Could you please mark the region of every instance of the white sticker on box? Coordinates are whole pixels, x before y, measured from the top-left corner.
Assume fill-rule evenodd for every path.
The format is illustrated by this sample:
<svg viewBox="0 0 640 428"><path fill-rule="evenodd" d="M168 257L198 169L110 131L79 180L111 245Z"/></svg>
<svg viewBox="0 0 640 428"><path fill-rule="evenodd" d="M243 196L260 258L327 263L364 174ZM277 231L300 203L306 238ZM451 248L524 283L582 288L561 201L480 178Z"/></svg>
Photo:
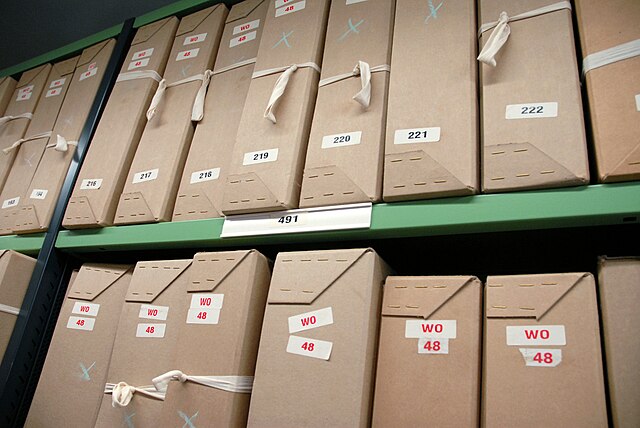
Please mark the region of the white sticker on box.
<svg viewBox="0 0 640 428"><path fill-rule="evenodd" d="M95 317L98 315L100 304L91 303L85 302L75 302L72 312L73 314L86 315Z"/></svg>
<svg viewBox="0 0 640 428"><path fill-rule="evenodd" d="M137 52L132 55L131 60L133 61L152 56L153 52L154 52L154 48L150 48Z"/></svg>
<svg viewBox="0 0 640 428"><path fill-rule="evenodd" d="M192 294L190 308L221 309L223 306L224 294L201 293Z"/></svg>
<svg viewBox="0 0 640 428"><path fill-rule="evenodd" d="M30 199L34 199L43 200L45 199L48 193L48 190L44 189L34 189L31 194L30 197Z"/></svg>
<svg viewBox="0 0 640 428"><path fill-rule="evenodd" d="M18 90L16 101L22 101L30 99L32 95L33 91L34 85L29 85Z"/></svg>
<svg viewBox="0 0 640 428"><path fill-rule="evenodd" d="M258 19L253 21L235 26L233 30L233 35L236 35L241 33L259 28L260 24L260 19Z"/></svg>
<svg viewBox="0 0 640 428"><path fill-rule="evenodd" d="M332 350L332 342L314 339L305 338L291 335L289 339L286 350L286 352L303 356L321 359L324 360L329 360Z"/></svg>
<svg viewBox="0 0 640 428"><path fill-rule="evenodd" d="M637 111L640 111L640 94L639 94L635 96L636 106Z"/></svg>
<svg viewBox="0 0 640 428"><path fill-rule="evenodd" d="M144 59L133 61L128 66L127 70L133 70L139 68L145 67L149 64L150 58L144 58Z"/></svg>
<svg viewBox="0 0 640 428"><path fill-rule="evenodd" d="M297 0L275 0L275 8L279 8L286 5L291 4L292 4Z"/></svg>
<svg viewBox="0 0 640 428"><path fill-rule="evenodd" d="M529 348L518 348L525 361L526 366L535 367L556 367L562 362L562 349L551 349Z"/></svg>
<svg viewBox="0 0 640 428"><path fill-rule="evenodd" d="M367 1L368 0L346 0L346 5L356 4L359 3Z"/></svg>
<svg viewBox="0 0 640 428"><path fill-rule="evenodd" d="M347 146L356 145L360 144L361 140L362 132L360 131L356 131L354 132L344 133L340 134L328 135L323 137L322 142L321 149Z"/></svg>
<svg viewBox="0 0 640 428"><path fill-rule="evenodd" d="M439 338L454 339L457 337L457 320L407 320L405 326L405 338L432 338L441 339Z"/></svg>
<svg viewBox="0 0 640 428"><path fill-rule="evenodd" d="M199 48L195 48L187 51L183 51L178 53L175 61L179 61L193 58L197 57L199 52Z"/></svg>
<svg viewBox="0 0 640 428"><path fill-rule="evenodd" d="M95 190L100 189L103 180L101 179L84 179L81 183L80 189L83 190Z"/></svg>
<svg viewBox="0 0 640 428"><path fill-rule="evenodd" d="M278 148L273 149L263 150L253 152L245 153L243 160L243 165L248 165L272 162L276 161L278 157Z"/></svg>
<svg viewBox="0 0 640 428"><path fill-rule="evenodd" d="M418 354L448 354L449 352L448 343L449 345L449 339L445 338L441 339L433 338L420 338L418 341Z"/></svg>
<svg viewBox="0 0 640 428"><path fill-rule="evenodd" d="M61 78L51 82L49 88L55 88L63 86L66 80L66 78Z"/></svg>
<svg viewBox="0 0 640 428"><path fill-rule="evenodd" d="M163 338L165 334L166 324L157 324L141 323L137 325L136 336L137 337L159 338Z"/></svg>
<svg viewBox="0 0 640 428"><path fill-rule="evenodd" d="M62 88L53 88L55 89L51 89L46 92L45 97L46 98L54 96L60 95L62 91Z"/></svg>
<svg viewBox="0 0 640 428"><path fill-rule="evenodd" d="M307 212L303 211L296 211L296 214L284 214L284 215L280 213L271 215L271 218L274 219L273 227L276 229L283 227L292 226L300 226L306 224L307 220Z"/></svg>
<svg viewBox="0 0 640 428"><path fill-rule="evenodd" d="M206 39L208 33L197 34L199 35L188 36L186 37L183 43L184 46L202 42Z"/></svg>
<svg viewBox="0 0 640 428"><path fill-rule="evenodd" d="M297 12L304 9L306 5L306 0L303 0L298 2L285 6L276 9L275 14L275 18L292 13ZM286 2L282 4L289 4L287 3L293 0L276 0Z"/></svg>
<svg viewBox="0 0 640 428"><path fill-rule="evenodd" d="M506 108L505 119L519 119L542 118L550 118L558 116L558 102L545 102L543 103L533 103L523 104L507 105Z"/></svg>
<svg viewBox="0 0 640 428"><path fill-rule="evenodd" d="M218 179L220 172L220 168L215 168L206 170L198 171L191 174L190 184L194 184L196 183L209 181Z"/></svg>
<svg viewBox="0 0 640 428"><path fill-rule="evenodd" d="M4 209L11 207L17 206L20 200L20 197L15 197L13 198L4 200L2 204L1 208Z"/></svg>
<svg viewBox="0 0 640 428"><path fill-rule="evenodd" d="M88 70L92 70L97 68L97 62L94 62L92 63L88 66Z"/></svg>
<svg viewBox="0 0 640 428"><path fill-rule="evenodd" d="M158 306L142 304L140 308L139 314L139 318L144 319L152 319L165 321L168 315L169 307L163 306Z"/></svg>
<svg viewBox="0 0 640 428"><path fill-rule="evenodd" d="M288 320L289 333L294 333L308 330L328 325L333 324L333 316L331 307L321 309L289 317Z"/></svg>
<svg viewBox="0 0 640 428"><path fill-rule="evenodd" d="M253 40L256 39L257 34L256 30L248 33L231 39L229 45L230 48L232 48L239 45Z"/></svg>
<svg viewBox="0 0 640 428"><path fill-rule="evenodd" d="M441 127L428 127L426 128L416 128L396 130L394 137L394 144L409 144L422 143L439 142L441 137Z"/></svg>
<svg viewBox="0 0 640 428"><path fill-rule="evenodd" d="M564 325L550 325L546 326L540 325L532 326L506 326L506 341L508 346L532 346L543 345L562 346L566 345L565 329Z"/></svg>
<svg viewBox="0 0 640 428"><path fill-rule="evenodd" d="M98 68L92 68L85 72L80 75L79 81L82 81L93 76L97 74L98 70Z"/></svg>
<svg viewBox="0 0 640 428"><path fill-rule="evenodd" d="M74 316L70 316L67 323L67 328L72 329L89 331L93 330L95 322L95 318L87 318Z"/></svg>
<svg viewBox="0 0 640 428"><path fill-rule="evenodd" d="M194 308L190 308L188 312L186 323L189 324L218 324L219 320L220 313L220 309L212 309Z"/></svg>
<svg viewBox="0 0 640 428"><path fill-rule="evenodd" d="M160 169L154 169L152 170L144 171L136 173L134 176L132 183L135 184L143 182L150 181L154 180L158 178L159 170Z"/></svg>

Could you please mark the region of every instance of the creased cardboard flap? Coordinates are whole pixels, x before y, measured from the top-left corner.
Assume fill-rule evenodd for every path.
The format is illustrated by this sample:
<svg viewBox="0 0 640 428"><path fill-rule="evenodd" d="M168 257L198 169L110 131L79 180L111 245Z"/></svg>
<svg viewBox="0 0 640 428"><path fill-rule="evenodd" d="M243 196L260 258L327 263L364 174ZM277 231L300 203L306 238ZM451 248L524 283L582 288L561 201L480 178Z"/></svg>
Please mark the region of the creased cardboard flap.
<svg viewBox="0 0 640 428"><path fill-rule="evenodd" d="M252 172L243 174L230 174L227 179L227 186L230 190L224 192L223 207L230 207L224 212L229 214L244 213L247 208L252 212L259 212L264 206L268 211L270 207L279 206L286 210L285 203L280 201L276 197L262 180L257 173ZM239 199L238 195L243 195Z"/></svg>
<svg viewBox="0 0 640 428"><path fill-rule="evenodd" d="M99 54L101 50L107 46L107 44L113 39L109 39L104 41L87 48L83 51L78 61L77 65L78 67L87 64L93 60Z"/></svg>
<svg viewBox="0 0 640 428"><path fill-rule="evenodd" d="M85 225L89 224L94 225L98 223L91 207L90 201L87 196L71 196L67 209L65 213L65 222L67 226L74 225Z"/></svg>
<svg viewBox="0 0 640 428"><path fill-rule="evenodd" d="M180 24L176 33L176 36L184 35L185 34L196 30L199 25L212 13L219 7L224 7L223 3L214 6L195 13L189 15L182 18Z"/></svg>
<svg viewBox="0 0 640 428"><path fill-rule="evenodd" d="M158 261L138 262L125 299L128 302L139 302L148 303L152 302L177 278L192 264L192 259L186 260L176 260Z"/></svg>
<svg viewBox="0 0 640 428"><path fill-rule="evenodd" d="M134 38L131 44L134 45L147 41L160 31L161 28L171 21L175 21L178 19L174 16L158 21L154 22L144 26L138 29Z"/></svg>
<svg viewBox="0 0 640 428"><path fill-rule="evenodd" d="M73 282L70 282L70 289L68 293L69 298L92 301L127 272L131 269L131 265L110 265L85 263L81 268Z"/></svg>
<svg viewBox="0 0 640 428"><path fill-rule="evenodd" d="M150 222L157 221L157 217L153 213L142 192L133 192L129 193L124 193L121 195L117 213L116 214L116 223L120 220L127 218L131 222Z"/></svg>
<svg viewBox="0 0 640 428"><path fill-rule="evenodd" d="M80 55L54 64L53 65L53 69L50 75L53 76L57 75L62 76L69 74L73 74L80 58Z"/></svg>
<svg viewBox="0 0 640 428"><path fill-rule="evenodd" d="M194 257L193 265L190 270L190 276L188 284L188 292L212 291L250 254L255 250L239 251L207 253L197 253Z"/></svg>
<svg viewBox="0 0 640 428"><path fill-rule="evenodd" d="M640 143L634 149L630 151L628 155L624 157L624 159L616 165L610 173L604 175L602 181L605 182L609 182L636 179L638 172L638 165L640 165ZM610 180L611 175L614 179Z"/></svg>
<svg viewBox="0 0 640 428"><path fill-rule="evenodd" d="M25 71L21 76L16 86L16 90L30 83L38 77L42 73L49 74L51 68L51 64L44 64L44 65Z"/></svg>
<svg viewBox="0 0 640 428"><path fill-rule="evenodd" d="M561 274L523 275L509 276L489 276L487 280L485 305L487 318L531 318L540 319L579 282L584 278L592 275L588 273L567 273Z"/></svg>
<svg viewBox="0 0 640 428"><path fill-rule="evenodd" d="M187 193L178 194L174 211L174 220L183 220L200 219L202 215L208 216L205 218L221 217L221 211L215 207L204 191L191 191Z"/></svg>
<svg viewBox="0 0 640 428"><path fill-rule="evenodd" d="M305 169L304 176L305 183L301 195L301 206L330 205L353 203L372 200L342 169L335 165Z"/></svg>
<svg viewBox="0 0 640 428"><path fill-rule="evenodd" d="M12 229L14 233L19 234L24 233L28 233L39 230L40 226L40 222L34 205L30 204L31 205L24 206L11 213L14 215L14 224Z"/></svg>
<svg viewBox="0 0 640 428"><path fill-rule="evenodd" d="M310 304L337 280L366 253L374 251L370 249L356 249L350 250L327 252L317 251L291 252L278 255L273 274L272 286L269 291L268 303Z"/></svg>
<svg viewBox="0 0 640 428"><path fill-rule="evenodd" d="M234 6L230 11L228 15L225 23L229 23L246 18L250 14L266 0L246 0L241 3Z"/></svg>
<svg viewBox="0 0 640 428"><path fill-rule="evenodd" d="M384 304L382 310L382 316L417 317L427 319L469 283L480 280L472 276L464 276L460 277L422 277L418 283L415 277L388 277L384 287Z"/></svg>
<svg viewBox="0 0 640 428"><path fill-rule="evenodd" d="M3 250L0 250L0 258L1 258L10 250L6 250L7 249Z"/></svg>

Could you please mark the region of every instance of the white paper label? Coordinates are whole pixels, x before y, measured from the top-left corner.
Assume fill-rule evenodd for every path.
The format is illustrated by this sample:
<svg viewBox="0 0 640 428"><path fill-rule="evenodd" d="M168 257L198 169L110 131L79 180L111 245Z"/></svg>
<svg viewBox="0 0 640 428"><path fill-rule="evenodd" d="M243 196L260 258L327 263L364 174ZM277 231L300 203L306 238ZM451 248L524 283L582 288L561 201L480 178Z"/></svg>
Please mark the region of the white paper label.
<svg viewBox="0 0 640 428"><path fill-rule="evenodd" d="M220 168L214 168L212 169L204 170L195 172L191 174L190 184L194 184L196 183L209 181L218 179L220 172Z"/></svg>
<svg viewBox="0 0 640 428"><path fill-rule="evenodd" d="M356 4L359 3L367 1L368 0L346 0L346 5Z"/></svg>
<svg viewBox="0 0 640 428"><path fill-rule="evenodd" d="M55 88L63 86L66 80L66 78L61 78L51 82L49 88Z"/></svg>
<svg viewBox="0 0 640 428"><path fill-rule="evenodd" d="M32 95L34 87L34 85L29 85L18 90L16 101L22 101L30 99Z"/></svg>
<svg viewBox="0 0 640 428"><path fill-rule="evenodd" d="M220 309L212 309L194 308L190 308L188 312L186 323L189 324L218 324L219 320L220 313Z"/></svg>
<svg viewBox="0 0 640 428"><path fill-rule="evenodd" d="M295 3L296 0L275 0L275 8L279 8L285 5L287 5Z"/></svg>
<svg viewBox="0 0 640 428"><path fill-rule="evenodd" d="M159 338L163 338L165 333L166 324L157 324L141 323L137 325L136 337Z"/></svg>
<svg viewBox="0 0 640 428"><path fill-rule="evenodd" d="M98 315L100 304L91 303L85 302L75 302L72 312L73 314L86 315L95 317Z"/></svg>
<svg viewBox="0 0 640 428"><path fill-rule="evenodd" d="M144 58L151 57L154 51L154 48L150 48L137 52L132 55L131 60L134 61Z"/></svg>
<svg viewBox="0 0 640 428"><path fill-rule="evenodd" d="M635 96L636 106L637 111L640 111L640 94L639 94Z"/></svg>
<svg viewBox="0 0 640 428"><path fill-rule="evenodd" d="M178 53L175 61L179 61L194 58L198 56L199 48L195 48L187 51L183 51Z"/></svg>
<svg viewBox="0 0 640 428"><path fill-rule="evenodd" d="M87 69L90 70L96 69L97 67L97 62L94 62L90 64Z"/></svg>
<svg viewBox="0 0 640 428"><path fill-rule="evenodd" d="M287 4L289 5L281 7L275 10L275 18L292 13L297 12L304 9L306 5L306 0L303 0L292 4L288 4L291 0L276 0L284 3L281 4Z"/></svg>
<svg viewBox="0 0 640 428"><path fill-rule="evenodd" d="M405 338L440 338L455 339L457 336L457 320L407 320L405 326Z"/></svg>
<svg viewBox="0 0 640 428"><path fill-rule="evenodd" d="M95 322L95 318L87 318L74 316L70 316L67 323L67 328L72 329L89 331L93 330Z"/></svg>
<svg viewBox="0 0 640 428"><path fill-rule="evenodd" d="M207 37L207 33L197 34L199 35L188 36L186 37L183 43L184 46L202 42L205 41L206 37Z"/></svg>
<svg viewBox="0 0 640 428"><path fill-rule="evenodd" d="M166 321L168 315L169 307L163 306L158 306L142 304L140 308L139 314L139 318L144 319L150 319Z"/></svg>
<svg viewBox="0 0 640 428"><path fill-rule="evenodd" d="M553 325L545 326L536 325L532 326L506 326L506 341L508 346L532 346L543 345L562 346L566 345L565 329L564 325Z"/></svg>
<svg viewBox="0 0 640 428"><path fill-rule="evenodd" d="M154 180L158 178L159 170L160 169L154 169L152 170L144 171L136 173L134 176L132 183L134 184Z"/></svg>
<svg viewBox="0 0 640 428"><path fill-rule="evenodd" d="M439 142L441 135L441 127L428 127L426 128L417 128L396 130L394 136L394 144L409 144L420 143Z"/></svg>
<svg viewBox="0 0 640 428"><path fill-rule="evenodd" d="M289 339L286 350L289 353L325 360L329 360L332 349L332 342L314 339L305 338L291 335Z"/></svg>
<svg viewBox="0 0 640 428"><path fill-rule="evenodd" d="M445 338L444 339L432 338L420 338L418 341L418 354L448 354L449 352L448 343L449 345L449 339Z"/></svg>
<svg viewBox="0 0 640 428"><path fill-rule="evenodd" d="M233 30L233 35L236 35L241 33L259 28L260 24L260 19L258 19L253 21L235 26Z"/></svg>
<svg viewBox="0 0 640 428"><path fill-rule="evenodd" d="M97 74L98 70L97 66L93 68L88 70L80 75L79 81L82 81L93 76Z"/></svg>
<svg viewBox="0 0 640 428"><path fill-rule="evenodd" d="M523 104L507 105L505 117L507 119L519 119L542 118L558 117L558 102L546 102L544 103L535 103Z"/></svg>
<svg viewBox="0 0 640 428"><path fill-rule="evenodd" d="M11 207L17 206L20 200L20 197L14 197L16 198L7 199L3 201L2 206L1 208L4 209Z"/></svg>
<svg viewBox="0 0 640 428"><path fill-rule="evenodd" d="M230 49L236 46L250 41L256 39L257 32L256 31L252 31L252 32L247 33L231 39L229 45Z"/></svg>
<svg viewBox="0 0 640 428"><path fill-rule="evenodd" d="M132 61L128 66L127 70L133 70L139 68L145 67L149 64L150 58L145 58L140 60Z"/></svg>
<svg viewBox="0 0 640 428"><path fill-rule="evenodd" d="M526 366L537 367L556 367L562 362L562 349L551 349L529 348L518 348L525 361Z"/></svg>
<svg viewBox="0 0 640 428"><path fill-rule="evenodd" d="M35 199L44 200L46 197L48 193L48 190L42 189L34 189L31 194L30 197L30 199Z"/></svg>
<svg viewBox="0 0 640 428"><path fill-rule="evenodd" d="M84 179L81 183L80 189L83 190L96 190L100 188L103 180L101 179Z"/></svg>
<svg viewBox="0 0 640 428"><path fill-rule="evenodd" d="M278 157L278 150L280 149L274 148L276 149L271 149L245 153L243 161L243 165L248 165L264 163L271 162L275 162Z"/></svg>
<svg viewBox="0 0 640 428"><path fill-rule="evenodd" d="M333 316L331 307L321 309L289 317L288 319L289 333L294 333L317 328L328 325L333 324Z"/></svg>
<svg viewBox="0 0 640 428"><path fill-rule="evenodd" d="M346 133L323 136L321 148L323 149L355 145L360 144L361 140L362 132L360 131Z"/></svg>
<svg viewBox="0 0 640 428"><path fill-rule="evenodd" d="M62 88L53 88L55 89L51 89L46 92L45 97L46 98L54 96L60 95L62 91Z"/></svg>
<svg viewBox="0 0 640 428"><path fill-rule="evenodd" d="M190 308L221 309L223 306L224 294L200 293L192 294Z"/></svg>

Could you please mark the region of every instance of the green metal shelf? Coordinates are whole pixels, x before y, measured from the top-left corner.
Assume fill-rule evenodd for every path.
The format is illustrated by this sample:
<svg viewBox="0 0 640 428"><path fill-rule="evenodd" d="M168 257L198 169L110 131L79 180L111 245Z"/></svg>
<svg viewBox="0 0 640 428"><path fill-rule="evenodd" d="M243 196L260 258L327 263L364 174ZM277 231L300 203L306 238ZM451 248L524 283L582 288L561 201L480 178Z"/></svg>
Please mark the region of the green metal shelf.
<svg viewBox="0 0 640 428"><path fill-rule="evenodd" d="M30 255L37 255L41 248L44 241L44 233L37 233L39 234L19 235L0 236L0 250L12 250Z"/></svg>
<svg viewBox="0 0 640 428"><path fill-rule="evenodd" d="M221 218L193 221L111 227L99 229L60 231L55 247L70 252L89 252L152 249L225 247L305 242L321 242L341 240L358 240L528 230L638 223L640 218L640 183L625 183L574 188L532 191L374 205L371 228L366 229L233 238L219 238L223 223Z"/></svg>

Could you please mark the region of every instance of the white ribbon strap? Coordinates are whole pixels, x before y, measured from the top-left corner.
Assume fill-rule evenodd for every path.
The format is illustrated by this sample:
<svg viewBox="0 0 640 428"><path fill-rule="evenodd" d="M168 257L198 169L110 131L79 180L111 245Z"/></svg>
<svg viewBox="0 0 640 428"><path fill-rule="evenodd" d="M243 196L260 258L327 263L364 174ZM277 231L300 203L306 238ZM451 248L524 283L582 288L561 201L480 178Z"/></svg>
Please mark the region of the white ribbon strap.
<svg viewBox="0 0 640 428"><path fill-rule="evenodd" d="M39 133L41 134L36 134L27 138L23 138L18 140L8 147L3 149L4 154L7 155L12 151L16 149L21 145L26 142L27 142L44 138L48 138L52 135L52 131L47 131L49 132Z"/></svg>
<svg viewBox="0 0 640 428"><path fill-rule="evenodd" d="M319 82L319 87L326 86L349 78L361 76L362 90L352 98L356 101L361 104L364 109L368 108L370 104L371 94L371 74L378 72L390 72L390 66L386 64L372 67L371 68L368 63L360 60L351 73L346 73L323 79Z"/></svg>
<svg viewBox="0 0 640 428"><path fill-rule="evenodd" d="M112 394L112 407L125 407L129 404L135 393L138 393L154 399L163 400L165 399L165 392L160 392L152 385L148 386L136 387L129 385L125 382L120 382L116 384L106 383L104 393L107 394Z"/></svg>
<svg viewBox="0 0 640 428"><path fill-rule="evenodd" d="M495 67L496 65L495 57L507 40L510 34L510 27L507 23L542 15L564 9L572 10L570 1L562 1L556 3L510 17L504 11L500 13L499 20L497 21L484 24L479 28L478 37L488 30L494 29L477 58L477 60L488 65Z"/></svg>
<svg viewBox="0 0 640 428"><path fill-rule="evenodd" d="M196 117L200 114L200 119L196 119L201 121L203 113L197 113L203 111L204 99L211 75L211 70L206 70L204 73L196 75L168 84L166 83L166 79L160 80L158 87L149 107L146 116L149 121L154 117L157 112L158 107L161 102L167 88L177 86L182 84L200 80L202 83L197 95L194 104L192 112L192 121L194 116ZM202 102L202 106L198 108L196 104L201 91L203 95L201 96Z"/></svg>
<svg viewBox="0 0 640 428"><path fill-rule="evenodd" d="M57 134L56 143L52 143L47 145L46 148L55 148L53 149L59 152L67 152L68 150L68 146L77 146L78 142L76 141L68 141L62 136Z"/></svg>
<svg viewBox="0 0 640 428"><path fill-rule="evenodd" d="M34 114L30 113L23 113L23 114L12 116L13 115L9 115L2 117L0 117L0 126L4 125L10 121L20 119L26 119L31 120Z"/></svg>
<svg viewBox="0 0 640 428"><path fill-rule="evenodd" d="M214 75L220 74L228 71L248 65L253 64L257 61L255 57L247 60L242 61L232 64L228 66L216 69L213 72Z"/></svg>
<svg viewBox="0 0 640 428"><path fill-rule="evenodd" d="M8 305L5 305L0 303L0 312L3 312L14 315L18 315L20 311L20 308L13 307Z"/></svg>
<svg viewBox="0 0 640 428"><path fill-rule="evenodd" d="M146 114L147 120L151 120L155 115L157 111L158 106L162 99L165 91L167 87L166 79L161 79Z"/></svg>
<svg viewBox="0 0 640 428"><path fill-rule="evenodd" d="M202 83L197 93L193 106L191 120L197 122L201 121L204 115L204 104L208 86L209 86L210 80L213 73L211 70L206 70L203 75Z"/></svg>
<svg viewBox="0 0 640 428"><path fill-rule="evenodd" d="M150 78L158 82L162 81L162 77L156 71L152 70L138 70L140 71L135 71L120 73L117 78L116 83L118 82L125 81L143 79Z"/></svg>
<svg viewBox="0 0 640 428"><path fill-rule="evenodd" d="M186 382L187 381L229 392L238 393L251 393L253 386L254 376L195 376L187 375L178 370L173 370L157 377L152 380L157 390L165 393L169 382L174 381Z"/></svg>
<svg viewBox="0 0 640 428"><path fill-rule="evenodd" d="M640 38L632 41L609 48L589 55L583 59L583 65L582 76L584 77L590 71L596 68L602 67L616 62L635 57L640 55Z"/></svg>

